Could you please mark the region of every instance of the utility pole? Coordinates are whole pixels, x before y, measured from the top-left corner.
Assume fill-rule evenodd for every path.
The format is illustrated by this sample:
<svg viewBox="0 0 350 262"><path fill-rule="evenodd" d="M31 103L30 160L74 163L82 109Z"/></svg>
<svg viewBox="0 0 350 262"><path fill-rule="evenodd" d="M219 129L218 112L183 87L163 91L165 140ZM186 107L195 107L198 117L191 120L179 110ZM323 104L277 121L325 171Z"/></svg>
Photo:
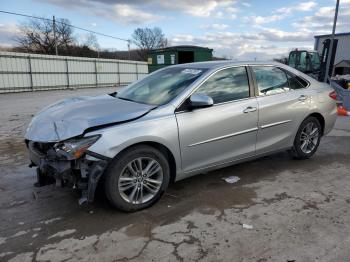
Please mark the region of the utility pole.
<svg viewBox="0 0 350 262"><path fill-rule="evenodd" d="M55 52L56 56L58 55L57 42L56 33L56 29L55 16L53 16L53 28L54 40Z"/></svg>
<svg viewBox="0 0 350 262"><path fill-rule="evenodd" d="M128 50L128 59L131 60L130 46L131 40L129 39L127 40Z"/></svg>
<svg viewBox="0 0 350 262"><path fill-rule="evenodd" d="M330 77L329 72L330 65L333 49L334 38L336 27L338 12L339 4L339 0L337 0L336 5L335 11L334 20L330 45L327 61L324 82L327 82Z"/></svg>

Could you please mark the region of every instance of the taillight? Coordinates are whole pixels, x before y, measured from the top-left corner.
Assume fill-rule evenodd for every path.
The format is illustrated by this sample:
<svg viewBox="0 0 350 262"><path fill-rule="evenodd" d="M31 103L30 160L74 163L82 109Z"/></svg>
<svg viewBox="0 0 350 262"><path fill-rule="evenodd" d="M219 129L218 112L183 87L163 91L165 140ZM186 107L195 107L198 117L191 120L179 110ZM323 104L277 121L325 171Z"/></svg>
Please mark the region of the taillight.
<svg viewBox="0 0 350 262"><path fill-rule="evenodd" d="M333 92L329 93L329 97L330 97L335 100L337 100L337 96L336 91L331 91Z"/></svg>

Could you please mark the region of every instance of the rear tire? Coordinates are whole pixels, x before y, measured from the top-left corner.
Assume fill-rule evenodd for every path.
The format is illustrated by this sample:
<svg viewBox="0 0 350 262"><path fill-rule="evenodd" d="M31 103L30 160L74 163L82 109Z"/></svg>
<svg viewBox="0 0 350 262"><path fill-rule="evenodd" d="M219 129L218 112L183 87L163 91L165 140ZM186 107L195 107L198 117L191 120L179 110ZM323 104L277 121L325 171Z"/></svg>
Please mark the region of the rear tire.
<svg viewBox="0 0 350 262"><path fill-rule="evenodd" d="M158 201L168 186L170 177L170 171L169 164L166 157L158 150L150 146L144 145L140 145L128 149L122 153L112 161L105 174L105 179L104 183L106 195L108 200L115 208L128 212L134 212L149 207Z"/></svg>
<svg viewBox="0 0 350 262"><path fill-rule="evenodd" d="M293 147L290 151L291 155L296 159L302 160L310 158L317 150L321 139L322 129L321 125L318 119L314 117L307 117L301 124L296 135L294 142Z"/></svg>

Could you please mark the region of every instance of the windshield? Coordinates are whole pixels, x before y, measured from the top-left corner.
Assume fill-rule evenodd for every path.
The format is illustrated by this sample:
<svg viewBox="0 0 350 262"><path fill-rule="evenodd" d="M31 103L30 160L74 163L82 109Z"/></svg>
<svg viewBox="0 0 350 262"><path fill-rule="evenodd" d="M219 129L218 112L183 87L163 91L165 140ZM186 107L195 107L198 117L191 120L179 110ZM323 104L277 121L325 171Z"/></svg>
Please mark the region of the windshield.
<svg viewBox="0 0 350 262"><path fill-rule="evenodd" d="M129 86L117 93L118 98L132 101L147 104L158 105L162 105L167 103L173 99L181 92L185 89L203 74L207 69L197 68L175 67L167 68L146 77L140 81L133 84Z"/></svg>

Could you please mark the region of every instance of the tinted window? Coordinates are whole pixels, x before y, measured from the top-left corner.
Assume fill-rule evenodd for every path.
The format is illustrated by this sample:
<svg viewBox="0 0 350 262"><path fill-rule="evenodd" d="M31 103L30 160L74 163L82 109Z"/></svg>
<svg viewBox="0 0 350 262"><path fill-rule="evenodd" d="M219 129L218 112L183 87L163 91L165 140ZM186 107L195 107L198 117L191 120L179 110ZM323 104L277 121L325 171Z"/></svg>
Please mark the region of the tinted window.
<svg viewBox="0 0 350 262"><path fill-rule="evenodd" d="M311 52L309 53L311 62L313 67L312 69L316 71L320 70L320 58L318 53L316 52Z"/></svg>
<svg viewBox="0 0 350 262"><path fill-rule="evenodd" d="M296 90L294 89L298 89L303 88L303 87L298 80L294 77L288 74L287 75L288 79L290 87L290 88Z"/></svg>
<svg viewBox="0 0 350 262"><path fill-rule="evenodd" d="M280 69L275 67L269 66L256 66L252 67L255 74L256 79L258 87L259 94L260 96L269 95L286 92L290 90L290 89L287 77L285 73Z"/></svg>
<svg viewBox="0 0 350 262"><path fill-rule="evenodd" d="M297 57L297 53L292 51L293 52L290 52L288 61L288 65L294 68L296 67Z"/></svg>
<svg viewBox="0 0 350 262"><path fill-rule="evenodd" d="M309 65L310 65L307 61L307 52L304 51L300 53L300 62L298 67L296 68L299 70L303 72L308 71L310 70Z"/></svg>
<svg viewBox="0 0 350 262"><path fill-rule="evenodd" d="M287 72L287 77L289 82L290 88L294 90L304 88L309 84L306 81L299 77L289 72Z"/></svg>
<svg viewBox="0 0 350 262"><path fill-rule="evenodd" d="M134 83L118 92L117 95L118 98L132 101L146 104L161 105L167 103L173 99L191 84L201 76L207 69L196 68L174 67L170 67L165 69L148 76L139 81Z"/></svg>
<svg viewBox="0 0 350 262"><path fill-rule="evenodd" d="M218 72L212 76L204 83L197 89L196 93L204 94L209 96L213 99L215 104L225 102L241 99L249 97L249 87L247 73L245 67L235 67L233 68L225 69Z"/></svg>
<svg viewBox="0 0 350 262"><path fill-rule="evenodd" d="M295 77L298 81L304 88L308 86L309 84L307 81L302 78L298 76L295 76Z"/></svg>

